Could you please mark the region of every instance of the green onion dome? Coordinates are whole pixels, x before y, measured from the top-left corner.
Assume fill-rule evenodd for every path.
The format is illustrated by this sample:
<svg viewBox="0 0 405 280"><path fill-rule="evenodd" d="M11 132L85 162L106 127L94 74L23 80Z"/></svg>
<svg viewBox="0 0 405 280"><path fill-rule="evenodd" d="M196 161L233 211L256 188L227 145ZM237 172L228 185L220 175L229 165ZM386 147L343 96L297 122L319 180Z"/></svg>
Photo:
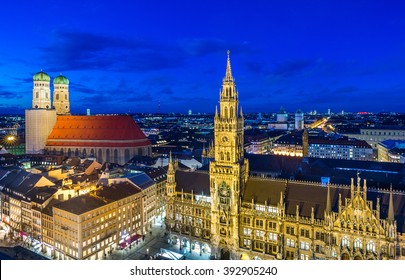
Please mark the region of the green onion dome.
<svg viewBox="0 0 405 280"><path fill-rule="evenodd" d="M69 84L69 80L64 76L60 75L56 77L55 77L53 81L53 84L64 84L68 85Z"/></svg>
<svg viewBox="0 0 405 280"><path fill-rule="evenodd" d="M33 80L36 81L45 81L50 82L50 76L46 73L42 71L39 72L38 72L33 76Z"/></svg>

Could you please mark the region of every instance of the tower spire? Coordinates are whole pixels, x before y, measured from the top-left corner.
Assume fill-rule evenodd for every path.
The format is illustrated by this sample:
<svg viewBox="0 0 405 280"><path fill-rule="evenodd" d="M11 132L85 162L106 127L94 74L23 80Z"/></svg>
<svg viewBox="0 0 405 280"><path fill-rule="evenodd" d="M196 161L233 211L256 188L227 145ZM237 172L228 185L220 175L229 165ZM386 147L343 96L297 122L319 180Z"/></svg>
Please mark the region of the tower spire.
<svg viewBox="0 0 405 280"><path fill-rule="evenodd" d="M172 158L172 153L170 150L169 158L168 173L174 173L174 168Z"/></svg>
<svg viewBox="0 0 405 280"><path fill-rule="evenodd" d="M230 54L230 50L228 50L227 53L227 61L226 72L225 79L223 80L228 81L233 81L232 73L231 69Z"/></svg>

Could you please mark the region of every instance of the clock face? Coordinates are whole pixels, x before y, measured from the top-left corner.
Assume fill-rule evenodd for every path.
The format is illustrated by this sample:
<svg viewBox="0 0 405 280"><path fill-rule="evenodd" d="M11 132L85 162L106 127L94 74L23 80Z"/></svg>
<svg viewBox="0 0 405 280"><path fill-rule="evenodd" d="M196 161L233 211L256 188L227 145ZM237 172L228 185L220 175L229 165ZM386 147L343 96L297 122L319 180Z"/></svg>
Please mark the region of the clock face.
<svg viewBox="0 0 405 280"><path fill-rule="evenodd" d="M223 136L221 140L222 140L223 144L224 143L228 142L228 137L227 136Z"/></svg>

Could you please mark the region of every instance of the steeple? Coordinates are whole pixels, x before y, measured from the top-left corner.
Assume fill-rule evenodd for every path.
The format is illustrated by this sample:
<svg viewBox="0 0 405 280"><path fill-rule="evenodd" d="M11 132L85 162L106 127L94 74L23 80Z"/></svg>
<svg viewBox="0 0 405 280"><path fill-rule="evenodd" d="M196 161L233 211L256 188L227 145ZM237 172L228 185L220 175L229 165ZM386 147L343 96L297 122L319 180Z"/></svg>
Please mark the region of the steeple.
<svg viewBox="0 0 405 280"><path fill-rule="evenodd" d="M175 171L174 165L173 163L171 151L170 150L169 162L167 174L167 178L166 189L168 197L175 197L176 193Z"/></svg>
<svg viewBox="0 0 405 280"><path fill-rule="evenodd" d="M172 153L170 150L169 158L168 173L172 174L173 172L174 174L174 170L172 158Z"/></svg>
<svg viewBox="0 0 405 280"><path fill-rule="evenodd" d="M230 54L230 50L228 50L227 53L227 59L226 74L224 80L224 81L233 82L233 78L231 69Z"/></svg>
<svg viewBox="0 0 405 280"><path fill-rule="evenodd" d="M393 197L392 184L390 187L389 204L388 213L388 217L387 217L389 221L394 221L394 212L393 201Z"/></svg>

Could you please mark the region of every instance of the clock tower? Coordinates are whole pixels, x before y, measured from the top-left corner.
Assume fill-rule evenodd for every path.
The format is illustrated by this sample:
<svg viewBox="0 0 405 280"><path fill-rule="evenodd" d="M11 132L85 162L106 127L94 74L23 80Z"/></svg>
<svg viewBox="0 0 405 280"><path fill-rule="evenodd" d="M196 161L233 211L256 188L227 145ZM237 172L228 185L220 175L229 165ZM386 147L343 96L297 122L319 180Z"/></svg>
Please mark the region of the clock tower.
<svg viewBox="0 0 405 280"><path fill-rule="evenodd" d="M226 72L220 93L220 110L216 109L214 120L215 156L215 160L210 163L210 175L211 209L211 238L215 253L217 258L226 259L239 259L236 253L239 247L239 233L238 229L240 204L241 198L248 174L248 163L244 156L244 151L243 147L244 139L244 120L241 107L239 109L238 99L238 95L231 69L230 52L228 52Z"/></svg>

